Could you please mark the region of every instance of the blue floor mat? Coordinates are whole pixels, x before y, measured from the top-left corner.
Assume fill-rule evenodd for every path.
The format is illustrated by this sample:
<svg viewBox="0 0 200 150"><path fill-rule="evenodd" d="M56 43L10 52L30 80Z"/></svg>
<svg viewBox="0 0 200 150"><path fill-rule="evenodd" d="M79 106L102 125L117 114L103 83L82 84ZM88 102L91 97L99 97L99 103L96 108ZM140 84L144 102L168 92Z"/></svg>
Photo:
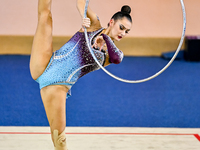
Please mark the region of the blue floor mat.
<svg viewBox="0 0 200 150"><path fill-rule="evenodd" d="M181 60L176 60L164 73L152 80L144 83L134 84L123 83L114 79L107 75L101 70L93 72L81 78L72 88L72 96L67 101L67 126L86 126L129 127L200 127L200 100L199 102L200 94L199 90L200 84L199 76L200 72L200 63L196 62L188 62ZM48 122L45 113L40 96L39 87L37 83L31 78L29 71L29 62L30 56L12 55L1 55L0 58L0 103L0 126L48 126ZM152 75L164 67L169 61L158 57L125 57L122 63L118 65L113 64L107 67L108 70L120 77L133 80L143 79Z"/></svg>

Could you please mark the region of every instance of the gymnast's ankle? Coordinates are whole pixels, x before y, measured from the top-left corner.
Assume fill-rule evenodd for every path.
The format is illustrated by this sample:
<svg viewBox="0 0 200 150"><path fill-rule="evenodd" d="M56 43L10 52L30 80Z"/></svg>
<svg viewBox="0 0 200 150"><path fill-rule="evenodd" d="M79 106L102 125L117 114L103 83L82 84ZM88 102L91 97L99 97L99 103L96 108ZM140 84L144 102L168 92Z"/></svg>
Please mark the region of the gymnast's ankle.
<svg viewBox="0 0 200 150"><path fill-rule="evenodd" d="M54 130L53 132L54 142L54 146L55 150L67 150L66 140L65 131L65 129L59 136L58 134L58 130Z"/></svg>

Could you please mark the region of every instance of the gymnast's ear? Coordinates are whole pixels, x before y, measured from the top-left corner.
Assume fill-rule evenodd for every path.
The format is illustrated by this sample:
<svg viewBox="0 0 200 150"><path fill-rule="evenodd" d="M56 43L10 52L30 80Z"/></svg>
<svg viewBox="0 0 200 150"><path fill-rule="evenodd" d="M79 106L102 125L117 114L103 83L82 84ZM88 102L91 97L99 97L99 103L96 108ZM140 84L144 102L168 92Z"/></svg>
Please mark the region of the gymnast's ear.
<svg viewBox="0 0 200 150"><path fill-rule="evenodd" d="M109 23L108 24L108 28L109 26L112 27L113 26L115 21L113 20L115 19L111 19Z"/></svg>

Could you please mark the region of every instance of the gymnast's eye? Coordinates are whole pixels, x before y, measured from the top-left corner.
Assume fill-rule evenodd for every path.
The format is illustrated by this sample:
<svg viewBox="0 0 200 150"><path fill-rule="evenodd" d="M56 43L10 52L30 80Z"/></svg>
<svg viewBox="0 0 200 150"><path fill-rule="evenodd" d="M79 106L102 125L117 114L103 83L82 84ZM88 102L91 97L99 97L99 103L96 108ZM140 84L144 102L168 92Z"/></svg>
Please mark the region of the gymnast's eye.
<svg viewBox="0 0 200 150"><path fill-rule="evenodd" d="M122 25L118 26L120 27L120 30L124 30L124 26Z"/></svg>
<svg viewBox="0 0 200 150"><path fill-rule="evenodd" d="M129 30L126 30L125 33L128 34L129 32Z"/></svg>

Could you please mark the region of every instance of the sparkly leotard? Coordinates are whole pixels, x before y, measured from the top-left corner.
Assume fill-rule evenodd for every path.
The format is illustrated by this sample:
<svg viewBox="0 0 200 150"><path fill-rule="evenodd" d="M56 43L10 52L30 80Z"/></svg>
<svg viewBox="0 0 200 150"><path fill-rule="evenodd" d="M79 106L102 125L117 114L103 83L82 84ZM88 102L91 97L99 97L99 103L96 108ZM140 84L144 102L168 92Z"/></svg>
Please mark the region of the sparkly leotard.
<svg viewBox="0 0 200 150"><path fill-rule="evenodd" d="M67 43L58 50L54 52L51 58L47 67L41 76L36 80L39 84L41 89L46 86L51 85L64 85L68 87L70 89L75 82L81 77L88 73L98 69L100 68L93 58L90 52L86 42L85 37L83 32L77 32ZM100 64L104 65L104 64L106 57L105 53L98 50L92 49L97 59L100 63ZM88 38L90 42L91 43L93 42L92 41L96 36L100 34L103 29L103 28L93 32L88 32ZM71 91L68 92L68 98L71 94Z"/></svg>

